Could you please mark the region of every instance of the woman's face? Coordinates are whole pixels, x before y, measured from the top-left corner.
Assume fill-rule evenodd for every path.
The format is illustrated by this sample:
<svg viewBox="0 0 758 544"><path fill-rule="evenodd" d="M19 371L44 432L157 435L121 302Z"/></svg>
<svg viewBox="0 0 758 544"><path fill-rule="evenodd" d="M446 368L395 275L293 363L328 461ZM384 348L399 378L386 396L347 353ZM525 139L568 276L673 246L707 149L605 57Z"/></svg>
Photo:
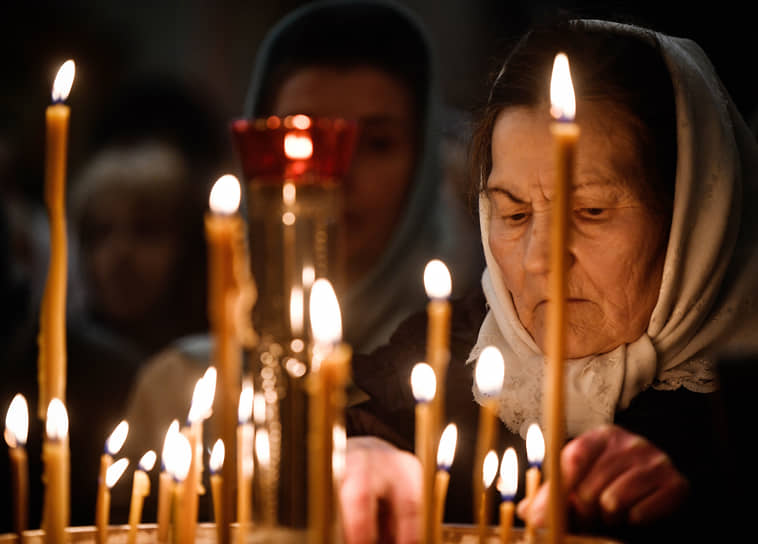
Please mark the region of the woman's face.
<svg viewBox="0 0 758 544"><path fill-rule="evenodd" d="M273 107L273 113L280 116L301 113L317 116L343 117L357 120L361 123L359 141L345 183L348 278L352 281L360 278L378 259L385 250L404 208L406 196L412 181L416 158L416 134L414 106L411 92L396 79L382 71L371 67L357 67L344 70L322 67L308 67L295 72L282 84Z"/></svg>
<svg viewBox="0 0 758 544"><path fill-rule="evenodd" d="M667 237L665 219L647 204L647 181L643 177L635 126L631 116L606 103L585 102L579 104L581 134L577 145L576 174L571 191L573 199L569 225L569 241L566 356L572 358L607 352L622 344L636 340L645 330L658 297ZM512 298L520 320L544 352L547 332L550 220L555 168L553 163L554 145L549 129L547 108L516 107L501 112L494 127L492 142L492 171L487 181L487 193L491 206L489 229L490 248Z"/></svg>

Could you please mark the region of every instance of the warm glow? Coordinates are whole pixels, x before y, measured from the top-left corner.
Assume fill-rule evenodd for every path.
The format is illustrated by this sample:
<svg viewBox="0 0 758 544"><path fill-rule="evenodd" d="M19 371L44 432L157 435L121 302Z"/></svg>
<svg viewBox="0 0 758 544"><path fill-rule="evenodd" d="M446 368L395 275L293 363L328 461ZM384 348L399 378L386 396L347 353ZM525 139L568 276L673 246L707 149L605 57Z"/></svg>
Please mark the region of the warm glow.
<svg viewBox="0 0 758 544"><path fill-rule="evenodd" d="M302 287L298 286L293 286L290 295L290 315L291 331L294 336L298 336L302 334L303 330L304 316L304 296Z"/></svg>
<svg viewBox="0 0 758 544"><path fill-rule="evenodd" d="M206 371L202 378L198 380L194 389L190 411L188 417L190 424L199 422L210 417L215 394L217 372L214 366L210 366Z"/></svg>
<svg viewBox="0 0 758 544"><path fill-rule="evenodd" d="M437 465L440 470L449 470L452 464L455 452L457 441L457 426L451 422L445 428L441 436L437 453Z"/></svg>
<svg viewBox="0 0 758 544"><path fill-rule="evenodd" d="M310 136L306 133L293 131L287 133L284 138L284 151L287 158L295 160L305 160L310 158L313 153L313 144Z"/></svg>
<svg viewBox="0 0 758 544"><path fill-rule="evenodd" d="M478 359L475 370L475 383L478 390L485 396L494 396L499 394L501 390L504 377L504 362L500 352L495 346L487 346L481 352Z"/></svg>
<svg viewBox="0 0 758 544"><path fill-rule="evenodd" d="M241 188L238 179L232 175L228 174L220 177L214 184L210 193L209 202L209 206L212 212L220 214L228 215L236 213L239 207L241 198Z"/></svg>
<svg viewBox="0 0 758 544"><path fill-rule="evenodd" d="M289 206L295 203L296 197L296 186L291 182L284 182L282 189L282 195L283 203Z"/></svg>
<svg viewBox="0 0 758 544"><path fill-rule="evenodd" d="M13 399L7 412L6 419L5 439L8 446L12 448L25 446L28 435L29 421L28 406L25 397L18 393Z"/></svg>
<svg viewBox="0 0 758 544"><path fill-rule="evenodd" d="M342 336L342 328L340 308L337 299L336 295L331 284L327 279L319 278L313 285L310 295L310 320L314 339L317 344L333 344L339 342Z"/></svg>
<svg viewBox="0 0 758 544"><path fill-rule="evenodd" d="M157 458L155 451L149 450L142 456L138 464L139 469L145 472L149 472L154 466L156 462Z"/></svg>
<svg viewBox="0 0 758 544"><path fill-rule="evenodd" d="M253 411L254 417L254 421L256 425L263 425L266 420L266 400L264 394L259 392L254 394Z"/></svg>
<svg viewBox="0 0 758 544"><path fill-rule="evenodd" d="M105 478L105 483L108 489L110 489L115 485L126 469L129 463L128 459L124 458L121 458L108 467Z"/></svg>
<svg viewBox="0 0 758 544"><path fill-rule="evenodd" d="M576 111L575 96L571 76L568 58L563 52L556 55L554 62L550 88L551 110L551 114L555 119L563 121L573 121Z"/></svg>
<svg viewBox="0 0 758 544"><path fill-rule="evenodd" d="M252 417L254 392L252 384L247 380L243 385L240 395L238 407L238 420L239 424L244 424L250 421L251 417Z"/></svg>
<svg viewBox="0 0 758 544"><path fill-rule="evenodd" d="M530 465L534 466L542 463L545 453L545 445L542 433L538 425L534 423L529 426L527 433L526 442L527 459Z"/></svg>
<svg viewBox="0 0 758 544"><path fill-rule="evenodd" d="M187 476L192 460L192 448L190 443L186 436L179 432L171 433L170 443L168 454L164 459L164 463L169 474L173 477L176 482L183 482Z"/></svg>
<svg viewBox="0 0 758 544"><path fill-rule="evenodd" d="M451 292L452 286L451 277L448 269L442 261L437 259L433 259L427 263L424 272L424 283L427 296L433 299L444 299L449 297Z"/></svg>
<svg viewBox="0 0 758 544"><path fill-rule="evenodd" d="M59 399L53 398L48 405L46 421L46 435L49 440L61 440L67 436L69 424L67 412L64 403Z"/></svg>
<svg viewBox="0 0 758 544"><path fill-rule="evenodd" d="M333 441L332 464L333 475L335 479L339 481L344 474L346 459L346 454L347 440L345 427L341 425L335 425L333 428Z"/></svg>
<svg viewBox="0 0 758 544"><path fill-rule="evenodd" d="M286 360L285 364L285 368L290 375L295 378L299 378L305 375L307 369L306 365L294 357L291 357Z"/></svg>
<svg viewBox="0 0 758 544"><path fill-rule="evenodd" d="M266 467L269 465L270 459L270 453L269 438L267 430L261 429L256 432L255 439L255 450L257 459L261 466Z"/></svg>
<svg viewBox="0 0 758 544"><path fill-rule="evenodd" d="M490 487L497 473L498 467L498 460L497 455L494 450L490 450L484 458L483 467L483 481L485 489Z"/></svg>
<svg viewBox="0 0 758 544"><path fill-rule="evenodd" d="M497 483L497 488L500 493L503 500L511 500L515 497L518 487L518 462L516 452L514 448L510 447L504 452L500 467L500 477Z"/></svg>
<svg viewBox="0 0 758 544"><path fill-rule="evenodd" d="M127 437L129 429L128 423L123 419L117 426L105 442L105 451L107 454L112 456L119 452L123 445Z"/></svg>
<svg viewBox="0 0 758 544"><path fill-rule="evenodd" d="M73 60L67 60L59 69L55 78L52 90L52 98L53 102L64 102L68 97L74 80L75 72L75 64Z"/></svg>
<svg viewBox="0 0 758 544"><path fill-rule="evenodd" d="M307 130L311 125L311 119L306 115L302 114L298 114L293 116L291 120L292 124L295 128L303 130Z"/></svg>
<svg viewBox="0 0 758 544"><path fill-rule="evenodd" d="M304 265L302 272L302 280L304 288L309 288L313 285L315 278L315 268L311 265Z"/></svg>
<svg viewBox="0 0 758 544"><path fill-rule="evenodd" d="M168 466L167 462L167 458L170 454L171 446L173 438L173 434L179 433L179 424L178 420L174 419L170 425L165 436L161 456L163 466L167 469Z"/></svg>
<svg viewBox="0 0 758 544"><path fill-rule="evenodd" d="M212 473L217 473L222 467L224 462L225 454L225 447L222 439L218 439L215 443L212 449L209 462L209 468Z"/></svg>
<svg viewBox="0 0 758 544"><path fill-rule="evenodd" d="M431 366L426 363L417 363L412 370L411 377L411 384L413 395L416 401L420 403L429 402L433 399L436 392L436 376Z"/></svg>

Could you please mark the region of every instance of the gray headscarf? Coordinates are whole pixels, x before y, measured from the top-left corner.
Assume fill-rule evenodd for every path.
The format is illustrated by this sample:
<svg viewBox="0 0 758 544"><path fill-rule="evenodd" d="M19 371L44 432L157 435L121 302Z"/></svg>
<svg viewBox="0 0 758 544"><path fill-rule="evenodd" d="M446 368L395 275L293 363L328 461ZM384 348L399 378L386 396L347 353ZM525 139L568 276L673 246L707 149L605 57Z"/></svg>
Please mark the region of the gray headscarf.
<svg viewBox="0 0 758 544"><path fill-rule="evenodd" d="M384 252L371 271L349 289L341 303L344 319L346 339L356 351L369 351L387 340L400 321L413 311L422 309L427 300L422 280L425 263L434 258L442 259L450 268L455 296L476 285L483 266L478 234L450 186L443 181L440 156L442 110L436 92L433 56L427 35L415 16L401 6L386 2L337 0L309 4L290 13L271 29L260 47L244 108L246 118L267 115L266 107L281 80L300 67L315 65L354 66L360 64L376 66L396 76L407 84L415 96L422 139L416 171L405 209Z"/></svg>

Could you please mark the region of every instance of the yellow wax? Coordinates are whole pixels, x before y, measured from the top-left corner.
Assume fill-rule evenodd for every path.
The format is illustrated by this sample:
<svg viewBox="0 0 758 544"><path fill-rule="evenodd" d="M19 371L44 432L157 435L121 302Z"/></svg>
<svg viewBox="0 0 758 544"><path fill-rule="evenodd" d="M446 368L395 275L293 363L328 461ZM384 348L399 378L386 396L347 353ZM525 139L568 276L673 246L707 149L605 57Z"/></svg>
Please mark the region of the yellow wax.
<svg viewBox="0 0 758 544"><path fill-rule="evenodd" d="M550 541L554 543L560 542L565 531L566 503L562 488L560 466L560 451L565 439L564 390L564 375L566 320L567 269L568 265L570 194L573 183L576 144L579 136L579 128L575 123L555 122L550 125L555 144L555 188L552 206L549 294L551 303L548 308L547 378L545 382L546 448L545 468L549 484L548 525Z"/></svg>
<svg viewBox="0 0 758 544"><path fill-rule="evenodd" d="M43 446L43 458L45 469L44 479L45 483L44 514L44 527L46 534L46 542L50 544L62 544L66 542L65 530L69 522L69 484L68 439L56 440L46 439Z"/></svg>
<svg viewBox="0 0 758 544"><path fill-rule="evenodd" d="M183 499L181 515L182 535L183 540L179 540L188 544L194 543L196 531L198 514L198 497L200 489L200 470L202 458L201 428L199 423L195 423L183 431L189 442L192 454L188 472L183 485Z"/></svg>
<svg viewBox="0 0 758 544"><path fill-rule="evenodd" d="M220 436L226 447L226 458L220 474L225 482L237 482L236 459L237 402L239 398L241 379L241 348L235 332L234 321L234 307L238 293L234 272L235 252L239 247L239 238L243 230L243 222L239 216L208 213L205 220L206 236L208 243L208 298L209 316L214 342L214 358L217 368L217 393L215 397L215 412L218 418ZM234 485L227 485L223 487L222 506L222 544L229 544L229 523L234 519L235 503Z"/></svg>
<svg viewBox="0 0 758 544"><path fill-rule="evenodd" d="M157 534L158 542L164 543L169 541L169 532L172 496L174 493L174 482L170 475L166 472L162 471L159 478L158 506L157 511Z"/></svg>
<svg viewBox="0 0 758 544"><path fill-rule="evenodd" d="M438 470L436 474L434 492L434 544L442 544L442 530L444 519L445 500L450 477L449 473L445 470Z"/></svg>
<svg viewBox="0 0 758 544"><path fill-rule="evenodd" d="M214 517L216 522L217 542L222 542L223 536L224 525L218 522L222 515L223 480L219 474L215 473L210 476L210 482L213 501Z"/></svg>
<svg viewBox="0 0 758 544"><path fill-rule="evenodd" d="M541 479L540 469L534 466L526 470L526 483L525 498L528 499L530 505L536 494L540 485ZM533 542L535 537L535 528L528 518L525 522L525 538L527 542Z"/></svg>
<svg viewBox="0 0 758 544"><path fill-rule="evenodd" d="M422 475L421 534L420 542L431 542L434 534L433 502L434 498L434 476L435 472L432 428L434 412L432 402L417 402L415 409L415 452L422 465Z"/></svg>
<svg viewBox="0 0 758 544"><path fill-rule="evenodd" d="M252 462L253 441L253 434L254 430L252 424L246 423L239 425L237 432L237 445L238 449L237 460L238 467L237 468L238 479L237 490L237 503L238 543L243 544L245 541L247 530L251 521L252 505L252 478L250 474L246 474L243 468L243 464L246 456L250 458L250 462ZM220 507L220 497L214 501L214 510L217 516L221 516L222 512L219 508L215 508L217 503Z"/></svg>
<svg viewBox="0 0 758 544"><path fill-rule="evenodd" d="M483 464L486 453L493 448L497 438L498 432L497 421L498 401L495 399L491 399L481 406L479 412L479 419L473 471L473 487L474 493L473 497L474 501L473 512L478 513L480 509L479 500L483 493L482 470Z"/></svg>
<svg viewBox="0 0 758 544"><path fill-rule="evenodd" d="M100 466L98 478L98 490L96 500L95 516L96 536L96 540L98 544L102 544L107 539L107 528L109 515L110 499L110 494L106 484L106 474L113 461L112 457L108 454L102 454L100 460Z"/></svg>
<svg viewBox="0 0 758 544"><path fill-rule="evenodd" d="M67 248L65 206L65 189L68 127L70 110L65 104L56 104L48 107L46 113L45 198L48 213L50 236L50 257L46 282L42 300L39 337L38 374L39 395L38 410L39 417L44 420L49 402L55 397L65 401L66 381L66 354L65 319L67 268Z"/></svg>
<svg viewBox="0 0 758 544"><path fill-rule="evenodd" d="M136 544L137 528L141 520L144 497L148 495L150 491L150 482L146 473L142 470L137 469L134 473L132 491L129 514L129 523L128 544Z"/></svg>
<svg viewBox="0 0 758 544"><path fill-rule="evenodd" d="M185 482L175 482L174 488L173 505L173 544L182 544L186 539L184 533L185 529L182 518L183 506Z"/></svg>
<svg viewBox="0 0 758 544"><path fill-rule="evenodd" d="M478 516L478 528L479 544L485 544L487 540L487 530L489 522L489 505L487 489L483 489L480 498Z"/></svg>
<svg viewBox="0 0 758 544"><path fill-rule="evenodd" d="M506 500L501 502L500 509L500 540L501 544L506 544L509 542L512 530L514 511L514 502Z"/></svg>
<svg viewBox="0 0 758 544"><path fill-rule="evenodd" d="M427 331L427 363L433 368L436 378L436 393L432 403L434 407L433 439L439 438L445 418L445 381L449 359L449 344L451 308L450 303L445 299L433 299L427 305L428 326Z"/></svg>
<svg viewBox="0 0 758 544"><path fill-rule="evenodd" d="M28 460L25 448L19 446L10 448L9 455L11 464L13 497L13 526L14 532L20 535L28 527L28 510L29 492L28 469Z"/></svg>

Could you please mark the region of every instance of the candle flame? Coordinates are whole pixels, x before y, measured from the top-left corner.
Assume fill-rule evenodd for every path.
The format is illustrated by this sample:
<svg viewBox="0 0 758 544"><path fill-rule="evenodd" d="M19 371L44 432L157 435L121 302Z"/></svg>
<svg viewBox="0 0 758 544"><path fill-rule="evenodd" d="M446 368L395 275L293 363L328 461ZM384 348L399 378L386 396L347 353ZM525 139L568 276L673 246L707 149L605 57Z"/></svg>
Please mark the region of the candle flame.
<svg viewBox="0 0 758 544"><path fill-rule="evenodd" d="M229 173L220 177L214 184L211 190L209 198L209 206L212 212L220 214L229 215L236 213L239 207L241 198L241 189L240 184L237 178Z"/></svg>
<svg viewBox="0 0 758 544"><path fill-rule="evenodd" d="M516 494L518 486L518 462L516 452L514 448L510 447L504 452L500 466L500 477L497 483L498 490L504 500L512 500Z"/></svg>
<svg viewBox="0 0 758 544"><path fill-rule="evenodd" d="M239 424L244 424L250 421L253 410L253 405L254 393L252 384L247 380L243 385L240 395L238 407L238 420Z"/></svg>
<svg viewBox="0 0 758 544"><path fill-rule="evenodd" d="M413 395L416 401L421 403L425 402L429 402L434 398L436 391L436 376L431 366L424 362L416 364L412 370L411 377L411 384Z"/></svg>
<svg viewBox="0 0 758 544"><path fill-rule="evenodd" d="M263 425L266 420L266 400L264 394L259 392L254 394L253 407L254 421L256 425Z"/></svg>
<svg viewBox="0 0 758 544"><path fill-rule="evenodd" d="M178 431L171 434L170 444L168 454L165 459L166 469L176 482L182 482L186 479L192 460L192 447L187 437Z"/></svg>
<svg viewBox="0 0 758 544"><path fill-rule="evenodd" d="M576 110L575 96L571 76L568 57L563 53L558 53L555 58L552 73L550 90L551 108L551 114L555 119L565 121L573 121Z"/></svg>
<svg viewBox="0 0 758 544"><path fill-rule="evenodd" d="M483 349L478 358L475 370L475 383L477 388L483 395L491 397L499 394L502 387L504 376L504 362L500 352L495 346L488 346Z"/></svg>
<svg viewBox="0 0 758 544"><path fill-rule="evenodd" d="M308 160L313 154L313 143L309 135L306 133L291 131L286 134L284 138L284 151L287 158L295 160Z"/></svg>
<svg viewBox="0 0 758 544"><path fill-rule="evenodd" d="M483 480L484 488L486 489L490 487L497 473L498 467L498 460L497 455L494 450L490 450L484 458L483 467Z"/></svg>
<svg viewBox="0 0 758 544"><path fill-rule="evenodd" d="M108 467L105 478L105 483L108 489L110 489L115 485L122 475L126 469L129 463L128 459L124 458L121 458Z"/></svg>
<svg viewBox="0 0 758 544"><path fill-rule="evenodd" d="M530 465L538 465L542 463L545 453L545 445L542 433L539 427L536 423L532 423L527 430L526 443L527 458Z"/></svg>
<svg viewBox="0 0 758 544"><path fill-rule="evenodd" d="M179 424L178 420L174 419L170 425L165 436L161 456L163 466L167 469L168 466L167 459L171 454L171 447L173 436L174 434L179 432Z"/></svg>
<svg viewBox="0 0 758 544"><path fill-rule="evenodd" d="M140 459L138 465L139 469L145 472L149 472L154 466L156 462L157 458L156 452L152 450L148 450Z"/></svg>
<svg viewBox="0 0 758 544"><path fill-rule="evenodd" d="M75 64L73 60L69 59L60 67L55 78L52 90L52 98L53 102L62 102L66 100L71 90L75 75Z"/></svg>
<svg viewBox="0 0 758 544"><path fill-rule="evenodd" d="M65 406L61 400L57 398L53 398L50 402L48 406L46 421L46 433L49 440L61 440L67 436L69 424L67 412Z"/></svg>
<svg viewBox="0 0 758 544"><path fill-rule="evenodd" d="M112 456L119 452L123 445L127 437L129 429L128 423L123 419L115 428L105 442L105 451L107 454Z"/></svg>
<svg viewBox="0 0 758 544"><path fill-rule="evenodd" d="M448 269L444 263L438 259L433 259L427 263L424 272L424 283L427 296L433 299L445 299L450 296L452 285L451 277Z"/></svg>
<svg viewBox="0 0 758 544"><path fill-rule="evenodd" d="M302 272L302 280L304 288L310 288L313 284L315 280L315 270L313 265L304 265Z"/></svg>
<svg viewBox="0 0 758 544"><path fill-rule="evenodd" d="M10 448L25 447L28 435L29 421L28 406L25 397L21 394L16 394L10 404L6 417L5 441Z"/></svg>
<svg viewBox="0 0 758 544"><path fill-rule="evenodd" d="M437 455L437 465L440 470L449 470L453 462L457 441L457 427L454 423L450 423L446 427L443 432L440 439Z"/></svg>
<svg viewBox="0 0 758 544"><path fill-rule="evenodd" d="M339 342L342 336L342 328L340 308L337 299L336 295L331 284L328 280L321 278L316 280L311 289L309 306L310 310L310 320L314 339L317 344L333 344Z"/></svg>
<svg viewBox="0 0 758 544"><path fill-rule="evenodd" d="M269 438L267 430L261 429L256 432L255 439L255 448L256 456L261 466L267 467L270 461L270 453Z"/></svg>
<svg viewBox="0 0 758 544"><path fill-rule="evenodd" d="M225 447L222 439L218 439L215 443L212 449L209 462L209 468L212 473L217 473L222 467L224 462L225 456Z"/></svg>
<svg viewBox="0 0 758 544"><path fill-rule="evenodd" d="M293 286L291 290L290 299L290 318L292 334L295 336L302 334L304 317L304 296L302 287L298 286Z"/></svg>
<svg viewBox="0 0 758 544"><path fill-rule="evenodd" d="M202 378L200 378L196 384L188 417L190 423L197 423L209 417L212 412L212 407L215 395L216 379L217 373L215 367L210 366Z"/></svg>

